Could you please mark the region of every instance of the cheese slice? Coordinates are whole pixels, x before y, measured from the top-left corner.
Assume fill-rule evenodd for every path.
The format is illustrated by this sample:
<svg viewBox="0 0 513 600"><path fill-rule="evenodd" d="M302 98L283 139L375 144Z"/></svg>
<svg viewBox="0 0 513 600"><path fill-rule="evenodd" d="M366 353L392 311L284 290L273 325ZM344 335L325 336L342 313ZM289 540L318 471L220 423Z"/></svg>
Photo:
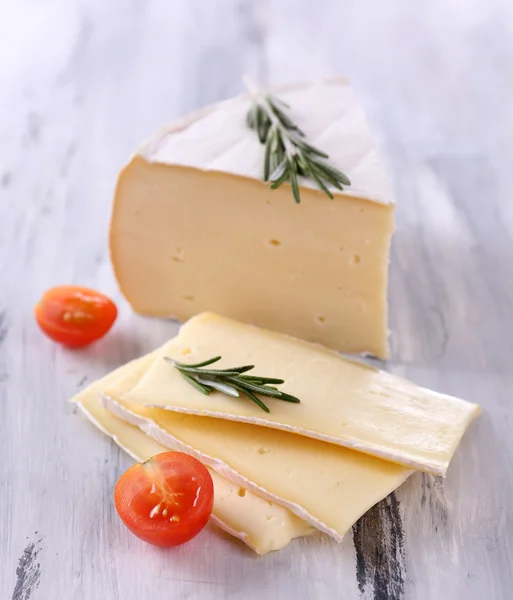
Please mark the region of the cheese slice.
<svg viewBox="0 0 513 600"><path fill-rule="evenodd" d="M284 430L344 446L417 469L444 475L463 434L471 421L480 411L478 406L456 398L425 389L390 374L341 357L334 352L287 336L246 325L209 313L204 313L192 319L182 327L178 336L160 349L157 358L139 382L123 399L136 404L165 408L174 411L240 421ZM216 368L254 364L254 374L285 379L280 389L300 398L300 405L269 398L265 400L271 411L268 415L245 397L233 398L217 392L206 397L184 380L178 371L161 357L168 356L183 362L195 363L217 355L223 355Z"/></svg>
<svg viewBox="0 0 513 600"><path fill-rule="evenodd" d="M387 288L389 249L393 226L393 196L384 168L373 143L363 112L347 82L341 79L284 87L277 94L290 105L290 115L314 144L330 154L330 163L347 173L353 185L329 198L308 180L301 181L301 204L295 205L288 183L273 191L262 179L264 148L245 122L251 99L246 95L203 109L166 128L140 148L119 176L112 214L110 233L111 259L120 288L135 311L147 315L185 319L207 310L351 353L368 353L384 358L388 355L387 332Z"/></svg>
<svg viewBox="0 0 513 600"><path fill-rule="evenodd" d="M404 467L335 445L273 429L221 419L214 419L140 406L122 400L134 383L135 377L131 376L125 380L119 379L102 392L104 406L115 415L140 428L160 443L195 456L205 464L241 487L283 506L313 526L339 541L361 515L403 483L412 471Z"/></svg>
<svg viewBox="0 0 513 600"><path fill-rule="evenodd" d="M310 534L313 530L309 525L286 509L241 488L209 468L214 484L214 506L211 520L227 532L243 541L259 555L284 548L292 539ZM133 371L151 363L151 354L121 368L92 384L72 399L89 419L93 423L104 433L110 437L124 450L137 461L145 461L156 454L167 451L171 446L160 444L137 428L118 418L99 404L99 390L123 376L129 381Z"/></svg>

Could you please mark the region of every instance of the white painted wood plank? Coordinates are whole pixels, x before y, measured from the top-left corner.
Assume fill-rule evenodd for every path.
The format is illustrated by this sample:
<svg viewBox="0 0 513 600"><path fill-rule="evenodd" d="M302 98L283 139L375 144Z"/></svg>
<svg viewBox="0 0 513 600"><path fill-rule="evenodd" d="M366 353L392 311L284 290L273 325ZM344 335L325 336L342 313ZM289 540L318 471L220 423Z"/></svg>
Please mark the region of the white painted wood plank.
<svg viewBox="0 0 513 600"><path fill-rule="evenodd" d="M310 3L306 0L151 2L46 0L40 3L18 0L0 7L0 372L0 551L0 598L43 600L52 598L134 600L151 594L185 598L325 598L508 599L513 583L513 495L512 342L513 168L513 115L508 98L512 98L513 10L508 1L434 0L430 3L359 1ZM108 262L106 236L112 189L118 169L137 144L163 122L199 105L239 92L244 72L269 82L343 73L350 76L368 112L395 179L399 201L391 270L392 370L425 385L482 403L486 412L462 443L445 482L418 474L361 520L341 547L320 536L294 542L288 549L261 559L213 527L188 546L167 553L144 546L118 524L111 502L112 487L130 460L77 415L65 400L88 381L160 344L175 332L175 324L134 317L118 295ZM65 281L99 287L117 299L122 312L113 332L101 343L84 351L68 352L45 341L32 320L32 306L45 288Z"/></svg>

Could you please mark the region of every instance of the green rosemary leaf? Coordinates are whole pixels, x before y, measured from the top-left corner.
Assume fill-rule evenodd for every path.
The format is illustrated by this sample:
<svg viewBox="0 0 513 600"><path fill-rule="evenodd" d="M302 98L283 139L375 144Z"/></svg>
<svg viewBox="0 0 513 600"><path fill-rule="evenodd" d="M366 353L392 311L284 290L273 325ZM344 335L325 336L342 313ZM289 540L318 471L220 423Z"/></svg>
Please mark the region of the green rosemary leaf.
<svg viewBox="0 0 513 600"><path fill-rule="evenodd" d="M300 401L298 398L292 395L288 394L284 392L280 392L279 400L283 400L289 402L298 404Z"/></svg>
<svg viewBox="0 0 513 600"><path fill-rule="evenodd" d="M274 183L275 182L281 179L284 175L288 176L287 171L287 161L283 160L278 166L271 174L269 179Z"/></svg>
<svg viewBox="0 0 513 600"><path fill-rule="evenodd" d="M207 379L197 376L196 376L195 380L202 385L209 386L220 392L224 393L233 397L239 397L240 395L237 389L229 385L215 381L211 379Z"/></svg>
<svg viewBox="0 0 513 600"><path fill-rule="evenodd" d="M275 189L281 185L281 184L289 179L289 172L287 166L285 170L282 174L278 179L274 179L271 177L270 181L272 182L270 187L271 189Z"/></svg>
<svg viewBox="0 0 513 600"><path fill-rule="evenodd" d="M225 376L238 376L240 372L236 371L223 371L199 368L194 368L187 365L178 364L173 365L179 370L188 374L195 375L203 375L216 376L220 375Z"/></svg>
<svg viewBox="0 0 513 600"><path fill-rule="evenodd" d="M293 140L296 145L305 150L309 153L314 154L323 158L329 158L329 155L312 145L307 142L302 138L291 133L290 136Z"/></svg>
<svg viewBox="0 0 513 600"><path fill-rule="evenodd" d="M250 391L248 390L240 390L249 398L263 410L267 413L270 413L270 410L264 402L262 401L255 395Z"/></svg>
<svg viewBox="0 0 513 600"><path fill-rule="evenodd" d="M260 106L257 107L256 116L256 129L259 139L260 143L264 143L265 141L265 136L263 136L262 128L263 120L265 114Z"/></svg>
<svg viewBox="0 0 513 600"><path fill-rule="evenodd" d="M281 145L281 139L280 135L279 130L276 126L273 125L271 132L269 137L271 138L271 152L274 153L278 152L279 149Z"/></svg>
<svg viewBox="0 0 513 600"><path fill-rule="evenodd" d="M270 160L270 172L273 173L277 168L279 166L277 162L277 155L271 153ZM269 181L270 179L270 175L267 180L265 181Z"/></svg>
<svg viewBox="0 0 513 600"><path fill-rule="evenodd" d="M315 169L310 169L310 173L312 177L316 182L319 188L324 192L332 199L333 199L333 195L331 192L323 182L318 175Z"/></svg>
<svg viewBox="0 0 513 600"><path fill-rule="evenodd" d="M227 369L221 369L218 371L220 374L227 373L231 373L236 372L240 374L247 372L253 369L255 365L246 365L244 366Z"/></svg>
<svg viewBox="0 0 513 600"><path fill-rule="evenodd" d="M261 129L261 139L264 141L260 142L265 144L265 143L267 139L269 131L272 125L270 120L266 117L265 117L262 122Z"/></svg>
<svg viewBox="0 0 513 600"><path fill-rule="evenodd" d="M286 128L297 132L300 136L302 133L297 127L281 109L274 104L270 102L270 105L275 115L279 120L282 125Z"/></svg>
<svg viewBox="0 0 513 600"><path fill-rule="evenodd" d="M300 204L300 195L297 177L296 171L297 167L295 160L293 157L288 156L287 158L289 166L289 171L290 181L294 198L296 203Z"/></svg>
<svg viewBox="0 0 513 600"><path fill-rule="evenodd" d="M205 395L209 395L211 393L212 389L212 388L197 381L192 377L180 371L180 373L185 380L187 381L202 393Z"/></svg>
<svg viewBox="0 0 513 600"><path fill-rule="evenodd" d="M191 368L199 368L210 365L221 360L221 356L217 356L205 361L199 363L191 364L181 363L172 359L168 357L164 357L164 360L173 364L179 367L181 366Z"/></svg>
<svg viewBox="0 0 513 600"><path fill-rule="evenodd" d="M246 390L248 390L261 395L279 398L282 392L272 388L261 385L255 385L252 383L242 380L238 380L234 381L229 377L229 382L235 384Z"/></svg>
<svg viewBox="0 0 513 600"><path fill-rule="evenodd" d="M254 104L248 113L246 118L247 124L251 129L254 129L256 124L256 114L257 106L258 105Z"/></svg>
<svg viewBox="0 0 513 600"><path fill-rule="evenodd" d="M265 143L264 166L264 173L263 177L264 181L268 181L271 169L271 161L272 151L273 137L269 135Z"/></svg>
<svg viewBox="0 0 513 600"><path fill-rule="evenodd" d="M254 376L243 375L240 379L254 383L258 380L259 381L265 384L281 384L285 383L285 381L281 379L273 378L269 378Z"/></svg>
<svg viewBox="0 0 513 600"><path fill-rule="evenodd" d="M331 176L335 178L343 184L347 186L351 185L349 178L342 172L331 165L320 161L316 164L320 165L325 172L330 174Z"/></svg>
<svg viewBox="0 0 513 600"><path fill-rule="evenodd" d="M342 190L343 188L339 180L333 176L331 172L324 170L324 163L316 160L311 157L305 157L310 167L311 172L316 172L317 176L329 183L338 189Z"/></svg>
<svg viewBox="0 0 513 600"><path fill-rule="evenodd" d="M287 170L279 179L274 181L271 178L272 184L270 185L270 189L276 189L289 179L289 173Z"/></svg>
<svg viewBox="0 0 513 600"><path fill-rule="evenodd" d="M307 159L306 155L297 155L298 173L304 176L311 176L311 167L308 160Z"/></svg>
<svg viewBox="0 0 513 600"><path fill-rule="evenodd" d="M278 148L276 158L277 156L278 165L285 161L286 154L286 150L282 140L283 139L279 138Z"/></svg>

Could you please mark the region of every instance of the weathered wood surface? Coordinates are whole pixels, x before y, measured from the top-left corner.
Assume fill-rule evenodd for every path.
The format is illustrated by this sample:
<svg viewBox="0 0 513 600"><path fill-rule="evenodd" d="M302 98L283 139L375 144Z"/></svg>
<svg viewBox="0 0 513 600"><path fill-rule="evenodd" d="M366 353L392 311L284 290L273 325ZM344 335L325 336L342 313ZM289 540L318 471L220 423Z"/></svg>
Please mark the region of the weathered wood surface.
<svg viewBox="0 0 513 600"><path fill-rule="evenodd" d="M0 598L19 600L137 600L148 597L202 599L313 598L435 599L496 600L511 598L513 583L513 109L513 7L507 0L368 1L252 0L112 0L103 3L92 0L5 0L0 7L0 557ZM425 385L481 403L485 414L464 439L444 482L418 473L396 493L369 512L340 547L321 536L294 542L285 550L260 559L212 526L195 542L169 553L143 545L118 524L111 501L113 484L131 460L81 418L65 400L89 381L166 340L177 325L133 316L116 291L107 255L106 234L113 185L119 167L138 143L162 123L188 110L240 91L243 73L272 82L343 73L350 77L365 106L394 177L399 203L391 269L390 295L393 356L388 368ZM45 288L66 281L96 286L119 299L122 314L111 336L86 351L68 352L45 340L35 326L31 307Z"/></svg>

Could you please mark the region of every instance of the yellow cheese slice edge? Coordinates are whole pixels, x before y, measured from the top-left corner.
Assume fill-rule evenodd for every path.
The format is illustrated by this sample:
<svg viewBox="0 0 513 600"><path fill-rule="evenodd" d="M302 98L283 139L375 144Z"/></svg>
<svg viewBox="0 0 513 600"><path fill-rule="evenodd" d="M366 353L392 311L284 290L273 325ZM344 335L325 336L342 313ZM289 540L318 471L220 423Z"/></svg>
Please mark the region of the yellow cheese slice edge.
<svg viewBox="0 0 513 600"><path fill-rule="evenodd" d="M285 335L240 323L212 313L201 313L184 324L177 336L161 348L158 357L169 356L179 361L193 363L219 354L223 356L219 369L241 364L256 364L254 373L286 379L280 389L301 398L301 404L295 405L270 398L265 400L272 411L268 416L249 400L229 397L216 392L205 397L182 379L179 373L163 360L155 360L141 380L124 398L132 403L179 412L243 422L274 428L343 446L412 468L444 476L464 432L481 411L479 406L460 399L428 390L393 375L343 357L328 349ZM346 397L338 390L347 383L349 387Z"/></svg>
<svg viewBox="0 0 513 600"><path fill-rule="evenodd" d="M211 521L228 533L242 541L258 554L263 555L271 551L283 549L292 539L309 535L314 531L312 527L283 507L244 490L242 495L239 487L209 468L214 482L215 498ZM151 364L153 353L127 364L92 384L71 399L91 422L136 461L142 462L154 455L173 448L160 444L140 429L115 416L100 404L98 391L106 384L111 383L124 375L129 376L136 367Z"/></svg>

